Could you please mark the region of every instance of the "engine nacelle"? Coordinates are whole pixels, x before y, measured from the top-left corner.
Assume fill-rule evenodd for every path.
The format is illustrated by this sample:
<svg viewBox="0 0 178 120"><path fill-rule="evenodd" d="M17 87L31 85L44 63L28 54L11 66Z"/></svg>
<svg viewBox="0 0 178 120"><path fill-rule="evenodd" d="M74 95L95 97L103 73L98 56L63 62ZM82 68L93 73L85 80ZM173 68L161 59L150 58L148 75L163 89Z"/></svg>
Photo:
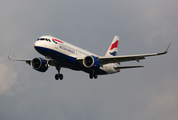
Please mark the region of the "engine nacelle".
<svg viewBox="0 0 178 120"><path fill-rule="evenodd" d="M99 69L99 68L101 65L101 63L96 57L92 56L86 56L83 61L83 65L88 68L95 69Z"/></svg>
<svg viewBox="0 0 178 120"><path fill-rule="evenodd" d="M48 68L50 66L47 65L47 61L42 58L38 57L40 58L34 58L31 62L31 67L36 70L41 72L45 72Z"/></svg>

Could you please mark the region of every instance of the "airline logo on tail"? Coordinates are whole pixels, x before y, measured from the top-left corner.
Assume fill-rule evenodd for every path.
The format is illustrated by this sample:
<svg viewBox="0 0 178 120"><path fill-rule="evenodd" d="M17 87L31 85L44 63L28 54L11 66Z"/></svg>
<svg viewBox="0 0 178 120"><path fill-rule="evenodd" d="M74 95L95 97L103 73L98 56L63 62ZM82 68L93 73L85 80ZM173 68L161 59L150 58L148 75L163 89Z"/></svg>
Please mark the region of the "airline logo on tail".
<svg viewBox="0 0 178 120"><path fill-rule="evenodd" d="M119 37L117 36L115 36L112 42L109 47L107 52L105 56L109 56L107 57L112 56L116 56L117 54L119 42Z"/></svg>
<svg viewBox="0 0 178 120"><path fill-rule="evenodd" d="M117 40L116 42L111 45L110 50L114 50L112 49L117 48L113 51L115 52L109 52L109 54L113 55L111 56L116 56L117 54L118 45L119 41Z"/></svg>
<svg viewBox="0 0 178 120"><path fill-rule="evenodd" d="M113 48L118 48L118 45L119 41L117 40L116 42L111 45L110 50L115 49Z"/></svg>
<svg viewBox="0 0 178 120"><path fill-rule="evenodd" d="M109 53L113 56L116 56L117 54L117 52L115 51L111 53L111 52Z"/></svg>

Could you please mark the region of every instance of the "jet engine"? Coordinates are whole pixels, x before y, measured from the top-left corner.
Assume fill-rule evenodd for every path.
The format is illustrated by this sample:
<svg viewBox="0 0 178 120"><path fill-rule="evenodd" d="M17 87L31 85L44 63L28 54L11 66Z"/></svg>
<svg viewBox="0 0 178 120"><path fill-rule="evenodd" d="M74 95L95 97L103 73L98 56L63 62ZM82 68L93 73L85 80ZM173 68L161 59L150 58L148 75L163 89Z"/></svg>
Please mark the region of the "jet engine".
<svg viewBox="0 0 178 120"><path fill-rule="evenodd" d="M95 69L99 69L99 68L101 65L100 61L95 57L93 56L86 56L83 60L83 65L88 68Z"/></svg>
<svg viewBox="0 0 178 120"><path fill-rule="evenodd" d="M36 70L41 72L45 72L48 68L50 66L47 65L47 61L45 59L38 57L40 58L34 58L31 62L31 67Z"/></svg>

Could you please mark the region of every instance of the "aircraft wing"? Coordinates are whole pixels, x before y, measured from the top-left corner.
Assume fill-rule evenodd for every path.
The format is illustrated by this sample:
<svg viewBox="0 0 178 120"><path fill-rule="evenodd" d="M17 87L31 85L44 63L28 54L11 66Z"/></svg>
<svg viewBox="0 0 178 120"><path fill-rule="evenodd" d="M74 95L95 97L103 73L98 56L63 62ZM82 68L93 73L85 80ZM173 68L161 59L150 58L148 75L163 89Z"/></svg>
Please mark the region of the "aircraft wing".
<svg viewBox="0 0 178 120"><path fill-rule="evenodd" d="M136 61L138 62L143 59L145 59L145 57L153 56L162 55L167 53L170 46L170 44L169 44L165 52L156 53L146 54L131 55L119 56L115 56L107 57L103 56L105 57L97 57L101 63L102 65L110 63L116 63L120 64L122 62L132 61ZM84 58L77 58L78 63L79 62L82 62Z"/></svg>
<svg viewBox="0 0 178 120"><path fill-rule="evenodd" d="M17 61L23 61L30 65L31 65L31 63L32 59L24 59L12 58L13 49L12 49L8 57L10 60ZM51 59L49 59L48 64L51 66L56 66L56 64L58 64L55 60Z"/></svg>
<svg viewBox="0 0 178 120"><path fill-rule="evenodd" d="M23 61L29 64L30 66L31 60L32 59L22 59L12 58L13 49L12 49L8 57L10 60L17 61Z"/></svg>
<svg viewBox="0 0 178 120"><path fill-rule="evenodd" d="M156 53L146 54L131 55L122 56L118 56L106 57L99 57L98 59L100 60L101 64L104 64L102 65L109 63L113 63L118 62L116 63L120 64L120 62L135 61L139 62L139 60L145 59L145 57L153 56L162 55L167 53L170 46L170 44L169 44L165 52Z"/></svg>

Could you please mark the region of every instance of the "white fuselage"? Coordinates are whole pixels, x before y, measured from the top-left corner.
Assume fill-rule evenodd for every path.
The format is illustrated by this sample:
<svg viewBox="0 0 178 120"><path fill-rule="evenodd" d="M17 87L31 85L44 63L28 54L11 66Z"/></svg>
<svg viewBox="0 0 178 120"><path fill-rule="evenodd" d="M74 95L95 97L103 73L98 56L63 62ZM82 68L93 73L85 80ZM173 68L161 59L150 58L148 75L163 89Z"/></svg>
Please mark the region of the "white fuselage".
<svg viewBox="0 0 178 120"><path fill-rule="evenodd" d="M47 57L51 57L51 58L56 60L62 63L64 67L76 70L82 70L86 72L88 72L87 70L83 69L82 65L77 64L75 60L78 58L88 56L93 56L97 57L99 56L92 53L75 46L57 38L50 36L42 36L35 42L34 46L37 51L41 54ZM114 69L114 67L118 67L113 63L109 63L111 64L106 64L100 67L99 70L102 70L97 74L110 74L114 73L119 72L118 70ZM73 66L75 67L72 67Z"/></svg>

